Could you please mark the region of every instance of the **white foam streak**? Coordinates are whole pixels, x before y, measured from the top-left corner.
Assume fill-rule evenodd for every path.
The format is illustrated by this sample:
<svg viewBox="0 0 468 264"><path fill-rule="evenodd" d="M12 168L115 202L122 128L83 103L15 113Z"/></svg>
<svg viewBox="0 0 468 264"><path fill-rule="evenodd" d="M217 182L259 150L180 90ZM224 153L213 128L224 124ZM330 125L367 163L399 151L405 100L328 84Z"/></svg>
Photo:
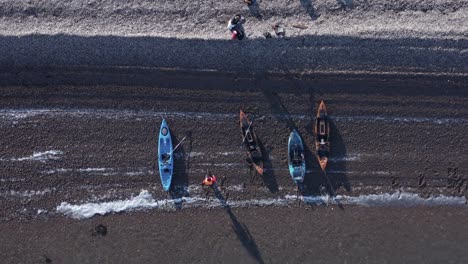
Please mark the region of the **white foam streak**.
<svg viewBox="0 0 468 264"><path fill-rule="evenodd" d="M21 197L25 197L30 198L34 196L43 196L47 194L49 194L55 191L57 189L55 188L47 188L43 190L26 190L24 191L10 190L4 193L5 194L11 196Z"/></svg>
<svg viewBox="0 0 468 264"><path fill-rule="evenodd" d="M150 174L150 175L154 174L154 171L150 170L145 170L145 168L135 171L118 171L117 172L115 168L83 168L79 169L63 168L57 168L57 169L42 171L41 172L45 174L66 173L79 173L87 175L108 176L119 175L134 176L138 176Z"/></svg>
<svg viewBox="0 0 468 264"><path fill-rule="evenodd" d="M175 153L174 155L175 159L183 159L189 157L191 158L196 157L217 157L221 156L238 155L244 152L234 151L229 151L227 152L213 152L209 153L201 152L192 152L184 154L182 153Z"/></svg>
<svg viewBox="0 0 468 264"><path fill-rule="evenodd" d="M158 203L156 202L148 191L144 190L137 196L129 200L121 200L109 202L99 203L88 203L80 205L71 205L65 202L63 202L57 207L57 211L73 218L82 219L89 218L97 214L100 215L104 215L111 212L120 212L133 209L140 208L148 208L157 207Z"/></svg>
<svg viewBox="0 0 468 264"><path fill-rule="evenodd" d="M199 118L222 119L226 119L238 116L232 113L226 114L220 113L198 112L167 112L147 111L125 110L110 110L104 109L100 110L78 109L23 109L19 110L15 109L0 109L0 118L18 120L31 117L35 117L39 115L54 116L90 117L89 116L98 118L117 119L125 118L129 119L138 120L138 118L155 117L159 117L164 116L168 117L191 118L195 117Z"/></svg>
<svg viewBox="0 0 468 264"><path fill-rule="evenodd" d="M177 199L154 200L151 194L146 190L142 190L139 195L128 200L122 200L99 203L88 203L80 205L73 205L63 202L56 208L57 212L62 213L72 218L81 219L89 218L95 215L103 215L114 212L131 211L131 210L156 208L165 209L171 209L175 208L175 205L179 203L185 203L189 205L204 199L198 198L184 197Z"/></svg>
<svg viewBox="0 0 468 264"><path fill-rule="evenodd" d="M231 207L238 207L259 206L285 206L289 204L289 203L290 202L285 199L279 198L275 199L261 199L245 200L231 201L227 202L227 205Z"/></svg>
<svg viewBox="0 0 468 264"><path fill-rule="evenodd" d="M244 163L199 163L196 165L201 166L206 166L211 167L209 166L216 167L241 167L245 165Z"/></svg>
<svg viewBox="0 0 468 264"><path fill-rule="evenodd" d="M80 169L77 171L82 172L100 172L109 171L113 171L113 169L111 168L87 168L85 169Z"/></svg>
<svg viewBox="0 0 468 264"><path fill-rule="evenodd" d="M448 124L460 124L464 125L468 124L468 119L464 118L439 118L417 117L406 117L384 116L332 116L337 121L360 122L372 122L395 123L430 123L439 125Z"/></svg>
<svg viewBox="0 0 468 264"><path fill-rule="evenodd" d="M142 120L141 118L166 116L170 117L185 118L197 118L221 120L230 119L238 116L237 114L231 113L188 112L168 112L146 111L118 110L108 110L104 109L100 110L78 109L23 109L19 110L15 109L0 109L0 118L14 120L19 120L40 115L53 116L93 117L97 118L118 119L123 119ZM468 124L468 118L443 118L421 117L382 116L349 116L333 115L332 118L337 121L358 122L373 122L396 123L431 123L440 125L447 124L459 124L464 125ZM298 119L309 119L311 115L297 114L290 114L288 117ZM270 118L289 118L285 115L271 114L263 116Z"/></svg>
<svg viewBox="0 0 468 264"><path fill-rule="evenodd" d="M364 158L373 158L377 155L372 154L356 153L350 153L345 156L332 157L328 160L337 162L338 161L345 161L349 162L356 161L360 161ZM383 154L379 154L379 156L389 155L387 154L389 153L381 153Z"/></svg>
<svg viewBox="0 0 468 264"><path fill-rule="evenodd" d="M63 152L58 150L48 150L50 151L40 152L33 152L32 156L17 158L11 158L10 161L40 161L44 162L48 160L59 160L61 154L62 156Z"/></svg>
<svg viewBox="0 0 468 264"><path fill-rule="evenodd" d="M416 206L461 206L465 205L467 201L464 197L450 197L444 196L430 197L426 199L420 197L416 194L403 192L399 193L387 194L361 195L356 197L340 195L335 197L325 196L303 196L287 195L283 198L256 199L246 200L238 200L222 202L215 198L206 199L199 197L184 197L176 199L171 199L155 200L147 190L142 190L139 195L130 199L99 203L87 203L80 205L72 205L63 201L57 208L56 211L72 218L81 219L89 218L95 215L104 215L110 213L136 210L149 209L174 210L176 208L185 208L202 207L206 208L225 207L274 206L288 206L302 199L303 203L320 205L335 204L359 205L368 206L401 206L405 207Z"/></svg>
<svg viewBox="0 0 468 264"><path fill-rule="evenodd" d="M403 207L424 206L458 206L465 205L467 201L465 197L445 196L432 196L428 198L421 198L418 194L405 192L397 192L392 194L388 193L380 194L360 195L356 197L343 195L339 195L335 197L325 196L299 196L287 195L285 199L300 199L306 203L322 205L323 204L344 204L351 205L374 206L399 206Z"/></svg>
<svg viewBox="0 0 468 264"><path fill-rule="evenodd" d="M27 180L24 178L0 178L0 182L24 182Z"/></svg>
<svg viewBox="0 0 468 264"><path fill-rule="evenodd" d="M354 204L368 206L401 206L405 207L416 206L428 206L459 205L464 205L466 201L465 197L432 196L426 199L421 197L418 194L402 192L400 193L387 194L361 195L357 197L337 196L336 200L337 199L342 201L347 204Z"/></svg>

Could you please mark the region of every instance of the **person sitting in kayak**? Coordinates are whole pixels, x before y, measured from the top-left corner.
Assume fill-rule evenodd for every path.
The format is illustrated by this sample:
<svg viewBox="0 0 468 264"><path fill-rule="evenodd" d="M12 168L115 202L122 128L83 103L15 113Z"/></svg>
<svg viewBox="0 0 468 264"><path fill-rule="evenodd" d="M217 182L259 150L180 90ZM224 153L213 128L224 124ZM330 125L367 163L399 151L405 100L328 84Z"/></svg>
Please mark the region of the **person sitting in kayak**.
<svg viewBox="0 0 468 264"><path fill-rule="evenodd" d="M245 35L242 25L243 22L245 22L245 18L243 18L240 14L236 14L228 21L228 25L227 27L230 31L233 34L231 35L232 39L235 39L241 40L243 39Z"/></svg>
<svg viewBox="0 0 468 264"><path fill-rule="evenodd" d="M293 157L292 161L293 165L298 166L300 166L301 165L304 158L304 156L298 145L296 144L294 147L293 153Z"/></svg>
<svg viewBox="0 0 468 264"><path fill-rule="evenodd" d="M161 158L164 163L168 163L170 159L171 155L170 153L163 153L161 156Z"/></svg>
<svg viewBox="0 0 468 264"><path fill-rule="evenodd" d="M240 14L236 14L229 20L228 25L228 29L232 31L233 29L234 31L237 27L241 26L242 23L245 22L245 18L243 18Z"/></svg>
<svg viewBox="0 0 468 264"><path fill-rule="evenodd" d="M211 186L217 182L216 176L209 174L205 177L205 178L202 183L203 186Z"/></svg>

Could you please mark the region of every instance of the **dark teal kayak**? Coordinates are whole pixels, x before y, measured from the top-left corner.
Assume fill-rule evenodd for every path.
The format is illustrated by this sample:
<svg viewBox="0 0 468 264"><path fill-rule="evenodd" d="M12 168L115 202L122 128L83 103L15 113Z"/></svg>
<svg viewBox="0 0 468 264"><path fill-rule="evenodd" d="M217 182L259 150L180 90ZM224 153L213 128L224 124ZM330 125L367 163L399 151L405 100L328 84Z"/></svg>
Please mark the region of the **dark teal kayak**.
<svg viewBox="0 0 468 264"><path fill-rule="evenodd" d="M297 183L301 183L304 179L305 173L306 171L304 155L304 148L302 140L299 134L295 128L291 133L289 138L288 145L288 161L289 171L293 181L297 184Z"/></svg>

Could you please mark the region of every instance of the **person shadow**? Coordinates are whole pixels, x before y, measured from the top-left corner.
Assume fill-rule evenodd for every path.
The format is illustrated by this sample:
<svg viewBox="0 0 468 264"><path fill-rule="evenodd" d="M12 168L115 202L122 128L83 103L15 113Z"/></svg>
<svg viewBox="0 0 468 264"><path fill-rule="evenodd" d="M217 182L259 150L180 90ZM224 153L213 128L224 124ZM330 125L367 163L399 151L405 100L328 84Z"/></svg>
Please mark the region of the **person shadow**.
<svg viewBox="0 0 468 264"><path fill-rule="evenodd" d="M190 155L187 155L191 152L192 146L192 134L190 130L186 136L185 142L184 140L173 153L174 157L174 167L172 183L169 192L170 197L174 201L174 205L176 209L182 209L183 197L189 197L188 186L188 174L187 169L190 165ZM173 146L175 146L180 143L179 139L175 134L172 134Z"/></svg>
<svg viewBox="0 0 468 264"><path fill-rule="evenodd" d="M260 252L256 243L254 239L246 225L239 222L237 218L232 211L226 199L222 194L216 183L213 186L214 193L216 197L220 202L222 206L226 211L232 223L232 228L236 235L238 239L239 239L243 246L254 259L259 263L263 264L264 262Z"/></svg>
<svg viewBox="0 0 468 264"><path fill-rule="evenodd" d="M300 0L300 2L302 6L306 11L312 20L316 20L319 16L320 18L320 14L317 13L315 9L311 0Z"/></svg>
<svg viewBox="0 0 468 264"><path fill-rule="evenodd" d="M247 6L252 16L253 16L260 20L261 19L263 18L260 11L260 6L258 0L252 0L252 4L248 5Z"/></svg>

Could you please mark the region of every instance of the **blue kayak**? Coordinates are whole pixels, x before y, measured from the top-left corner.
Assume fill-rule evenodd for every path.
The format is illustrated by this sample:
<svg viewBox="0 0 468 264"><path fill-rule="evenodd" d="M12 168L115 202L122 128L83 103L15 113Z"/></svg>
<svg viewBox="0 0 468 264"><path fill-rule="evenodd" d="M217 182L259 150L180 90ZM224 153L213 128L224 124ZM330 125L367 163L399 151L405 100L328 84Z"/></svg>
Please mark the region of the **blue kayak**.
<svg viewBox="0 0 468 264"><path fill-rule="evenodd" d="M171 184L173 173L173 163L172 143L171 134L168 126L164 118L161 125L159 135L158 156L158 160L159 170L161 181L164 191L169 191Z"/></svg>
<svg viewBox="0 0 468 264"><path fill-rule="evenodd" d="M304 148L302 140L299 134L295 128L291 133L289 138L288 145L288 161L289 171L293 181L297 184L298 183L303 182L306 170L304 155Z"/></svg>

